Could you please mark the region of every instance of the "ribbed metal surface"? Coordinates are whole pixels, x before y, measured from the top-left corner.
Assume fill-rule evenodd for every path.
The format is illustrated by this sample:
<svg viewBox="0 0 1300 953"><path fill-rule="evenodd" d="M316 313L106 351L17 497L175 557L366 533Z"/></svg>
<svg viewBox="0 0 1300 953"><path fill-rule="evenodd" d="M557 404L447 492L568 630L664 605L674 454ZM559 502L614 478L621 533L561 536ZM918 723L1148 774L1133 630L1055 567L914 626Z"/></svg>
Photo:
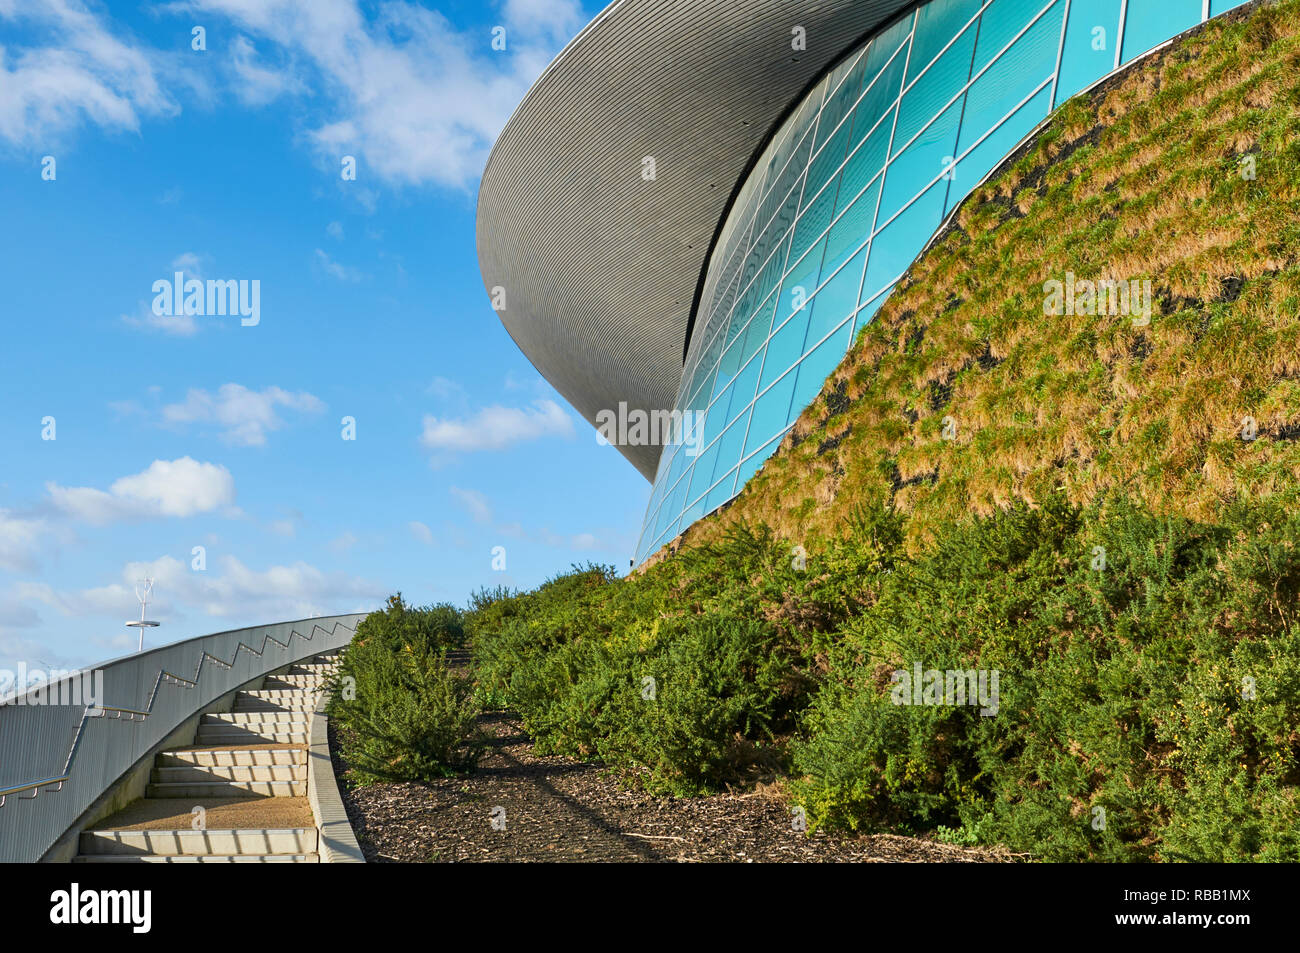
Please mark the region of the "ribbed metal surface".
<svg viewBox="0 0 1300 953"><path fill-rule="evenodd" d="M912 0L694 0L622 0L609 6L571 42L531 89L494 146L481 182L477 218L478 255L485 288L506 290L505 327L536 368L588 421L625 401L630 408L671 409L677 396L688 317L704 260L733 190L755 153L793 102L836 59ZM653 479L660 446L618 446L647 479ZM806 30L807 51L791 50L793 27ZM644 156L655 157L656 180L641 177Z"/></svg>
<svg viewBox="0 0 1300 953"><path fill-rule="evenodd" d="M0 862L28 862L37 860L111 784L186 719L227 692L284 665L347 645L364 614L350 614L265 625L202 636L103 664L103 706L150 711L146 718L89 717L76 740L85 714L85 705L22 705L13 697L0 706L0 789L50 777L70 774L60 791L44 790L31 800L31 790L9 795L0 811ZM193 685L157 680L163 671Z"/></svg>

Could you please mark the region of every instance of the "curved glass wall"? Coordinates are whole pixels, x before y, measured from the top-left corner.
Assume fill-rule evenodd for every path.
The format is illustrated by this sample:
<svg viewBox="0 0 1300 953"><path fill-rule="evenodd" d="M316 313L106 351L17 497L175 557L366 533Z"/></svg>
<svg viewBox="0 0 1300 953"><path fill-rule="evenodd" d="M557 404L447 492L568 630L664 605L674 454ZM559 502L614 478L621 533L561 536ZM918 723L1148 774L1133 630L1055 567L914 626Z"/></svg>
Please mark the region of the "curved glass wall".
<svg viewBox="0 0 1300 953"><path fill-rule="evenodd" d="M841 360L857 330L872 318L896 282L957 204L1060 102L1187 28L1246 0L930 0L884 28L830 71L795 109L774 137L738 194L710 260L675 408L704 415L702 442L664 446L635 557L638 563L699 518L731 499L772 452Z"/></svg>

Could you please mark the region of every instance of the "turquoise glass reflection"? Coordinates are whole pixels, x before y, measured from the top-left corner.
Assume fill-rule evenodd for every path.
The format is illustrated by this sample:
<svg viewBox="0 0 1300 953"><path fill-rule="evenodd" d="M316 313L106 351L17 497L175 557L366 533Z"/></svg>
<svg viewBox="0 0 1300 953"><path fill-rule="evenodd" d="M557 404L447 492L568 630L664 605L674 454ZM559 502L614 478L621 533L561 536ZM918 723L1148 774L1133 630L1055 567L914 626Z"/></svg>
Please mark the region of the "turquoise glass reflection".
<svg viewBox="0 0 1300 953"><path fill-rule="evenodd" d="M1056 106L1119 67L1202 21L1207 5L1199 0L930 0L888 24L831 68L776 132L739 193L718 236L694 322L676 408L705 412L704 438L698 447L666 447L661 457L636 553L638 563L699 518L730 500L773 452L914 259L954 209ZM1210 15L1226 12L1245 1L1210 0Z"/></svg>

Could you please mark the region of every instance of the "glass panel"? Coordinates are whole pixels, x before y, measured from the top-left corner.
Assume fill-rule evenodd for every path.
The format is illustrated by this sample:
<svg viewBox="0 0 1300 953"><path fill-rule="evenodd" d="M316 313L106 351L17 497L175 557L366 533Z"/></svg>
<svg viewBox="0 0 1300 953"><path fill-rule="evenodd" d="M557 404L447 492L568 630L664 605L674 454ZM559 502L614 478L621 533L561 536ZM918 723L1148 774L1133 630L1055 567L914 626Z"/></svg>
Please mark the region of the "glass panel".
<svg viewBox="0 0 1300 953"><path fill-rule="evenodd" d="M872 229L880 180L878 176L856 202L842 214L832 227L828 235L823 270L825 274L832 274L850 256L856 253L868 238Z"/></svg>
<svg viewBox="0 0 1300 953"><path fill-rule="evenodd" d="M863 293L869 298L879 290L895 280L907 268L940 223L946 191L947 181L940 180L876 236L871 245Z"/></svg>
<svg viewBox="0 0 1300 953"><path fill-rule="evenodd" d="M790 271L783 282L776 312L778 323L785 316L805 306L807 301L812 297L818 285L824 249L826 242L824 238L810 249L804 256Z"/></svg>
<svg viewBox="0 0 1300 953"><path fill-rule="evenodd" d="M852 314L856 308L866 255L865 249L834 276L825 283L810 305L812 311L803 348L805 353L846 318Z"/></svg>
<svg viewBox="0 0 1300 953"><path fill-rule="evenodd" d="M821 193L801 216L796 226L790 254L794 257L799 256L818 238L824 233L831 223L836 195L838 178L835 179Z"/></svg>
<svg viewBox="0 0 1300 953"><path fill-rule="evenodd" d="M779 446L784 433L780 433L758 451L753 453L739 468L737 478L737 487L743 487L764 462L772 455Z"/></svg>
<svg viewBox="0 0 1300 953"><path fill-rule="evenodd" d="M856 146L869 136L883 140L879 147L882 153L879 165L883 163L883 150L887 148L889 137L893 127L893 113L900 90L905 60L904 54L900 53L888 66L878 79L862 97L855 110L849 152L853 151Z"/></svg>
<svg viewBox="0 0 1300 953"><path fill-rule="evenodd" d="M994 0L981 17L972 75L976 74L993 60L1049 2L1049 0ZM1052 24L1052 34L1049 73L1055 68L1055 55L1059 43L1061 22L1066 0L1056 0L1053 7L1043 14L1035 24L1035 30L1046 21Z"/></svg>
<svg viewBox="0 0 1300 953"><path fill-rule="evenodd" d="M761 390L791 367L802 354L802 348L810 316L809 308L805 307L790 317L788 321L773 334L768 344L759 386Z"/></svg>
<svg viewBox="0 0 1300 953"><path fill-rule="evenodd" d="M748 411L729 427L719 442L719 447L714 476L715 481L738 463L749 421L749 415Z"/></svg>
<svg viewBox="0 0 1300 953"><path fill-rule="evenodd" d="M950 164L954 155L958 120L961 114L962 101L958 100L948 109L906 150L891 162L886 172L883 194L876 227L878 229L909 201L939 177ZM918 245L912 254L920 250Z"/></svg>
<svg viewBox="0 0 1300 953"><path fill-rule="evenodd" d="M833 90L820 115L814 151L829 139L831 135L836 133L836 126L848 114L859 94L866 63L866 57L859 54L850 55L832 77L830 88ZM852 123L846 122L842 126L848 126ZM835 83L840 83L837 90Z"/></svg>
<svg viewBox="0 0 1300 953"><path fill-rule="evenodd" d="M746 453L764 443L784 427L788 421L788 413L796 377L793 371L788 373L760 397L755 403L746 444Z"/></svg>
<svg viewBox="0 0 1300 953"><path fill-rule="evenodd" d="M882 291L868 304L860 308L855 317L853 335L850 342L851 346L857 335L874 317L888 297L894 286L890 286L886 290Z"/></svg>
<svg viewBox="0 0 1300 953"><path fill-rule="evenodd" d="M848 347L853 321L846 319L825 341L804 357L799 366L797 382L793 395L790 416L795 420L820 392L827 379L843 359Z"/></svg>
<svg viewBox="0 0 1300 953"><path fill-rule="evenodd" d="M747 329L742 362L748 360L759 351L766 340L772 326L772 320L776 305L777 294L773 294L764 305L752 321Z"/></svg>
<svg viewBox="0 0 1300 953"><path fill-rule="evenodd" d="M912 81L940 52L948 42L980 9L982 0L932 0L927 4L921 6L918 11L916 30L908 73L908 82ZM973 44L975 25L971 25L958 43ZM966 64L968 69L972 45L966 45Z"/></svg>
<svg viewBox="0 0 1300 953"><path fill-rule="evenodd" d="M705 512L711 512L729 500L733 495L735 469L724 478L721 478L717 484L710 492L705 502Z"/></svg>
<svg viewBox="0 0 1300 953"><path fill-rule="evenodd" d="M1063 102L1105 75L1114 68L1121 0L1071 0L1058 84L1057 103Z"/></svg>
<svg viewBox="0 0 1300 953"><path fill-rule="evenodd" d="M949 191L945 208L945 215L959 204L977 183L1003 159L1019 140L1047 115L1051 94L1050 85L1045 87L961 160L954 171L954 177L949 184Z"/></svg>
<svg viewBox="0 0 1300 953"><path fill-rule="evenodd" d="M1129 0L1125 19L1122 61L1126 63L1166 41L1178 33L1201 22L1202 0Z"/></svg>
<svg viewBox="0 0 1300 953"><path fill-rule="evenodd" d="M758 377L762 362L762 356L755 356L742 370L737 377L730 404L727 412L730 417L734 417L750 404L754 399Z"/></svg>
<svg viewBox="0 0 1300 953"><path fill-rule="evenodd" d="M969 80L973 53L976 40L976 29L967 30L918 81L903 95L892 152L896 156ZM954 129L960 114L957 113L951 119Z"/></svg>
<svg viewBox="0 0 1300 953"><path fill-rule="evenodd" d="M719 445L715 444L700 454L696 461L691 479L690 489L687 495L689 499L693 500L707 491L712 482L713 469Z"/></svg>

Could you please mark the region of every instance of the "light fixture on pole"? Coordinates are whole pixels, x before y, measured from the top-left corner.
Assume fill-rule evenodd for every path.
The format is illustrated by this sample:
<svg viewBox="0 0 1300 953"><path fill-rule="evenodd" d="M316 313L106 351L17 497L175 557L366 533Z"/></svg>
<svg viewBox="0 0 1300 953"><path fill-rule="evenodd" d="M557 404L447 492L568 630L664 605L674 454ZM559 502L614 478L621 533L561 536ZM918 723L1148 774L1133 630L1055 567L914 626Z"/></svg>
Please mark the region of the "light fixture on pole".
<svg viewBox="0 0 1300 953"><path fill-rule="evenodd" d="M147 601L152 589L154 581L151 577L142 580L136 588L136 594L141 606L141 616L139 621L127 621L127 627L135 627L139 629L139 642L138 651L143 652L143 633L145 628L156 627L161 624L156 621L146 620L146 613Z"/></svg>

